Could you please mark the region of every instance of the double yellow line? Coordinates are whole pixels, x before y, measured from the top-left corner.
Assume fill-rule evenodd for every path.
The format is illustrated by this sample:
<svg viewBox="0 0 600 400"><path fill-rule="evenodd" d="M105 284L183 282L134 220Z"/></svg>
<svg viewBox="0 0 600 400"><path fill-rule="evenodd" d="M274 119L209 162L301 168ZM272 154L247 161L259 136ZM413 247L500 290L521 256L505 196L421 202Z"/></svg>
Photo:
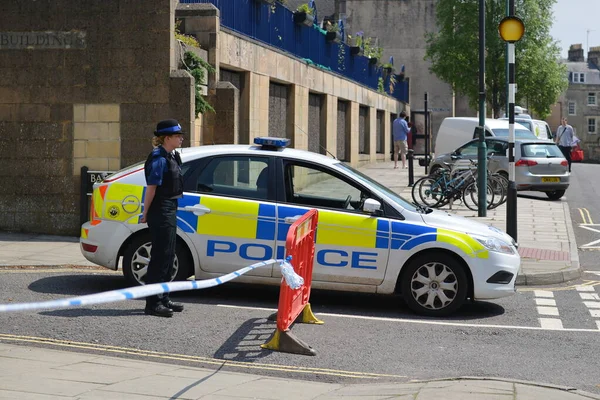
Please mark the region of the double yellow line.
<svg viewBox="0 0 600 400"><path fill-rule="evenodd" d="M593 224L593 221L590 213L588 209L584 208L578 208L578 210L581 216L582 222L584 224Z"/></svg>
<svg viewBox="0 0 600 400"><path fill-rule="evenodd" d="M131 348L65 340L7 334L0 334L0 342L5 341L32 343L50 345L57 347L88 350L99 351L107 353L146 357L151 359L174 360L207 365L214 365L234 367L250 370L276 371L290 373L299 373L315 375L323 375L364 379L397 378L407 378L407 376L386 374L382 374L354 371L349 371L321 368L303 367L299 366L244 362L197 356L174 354Z"/></svg>

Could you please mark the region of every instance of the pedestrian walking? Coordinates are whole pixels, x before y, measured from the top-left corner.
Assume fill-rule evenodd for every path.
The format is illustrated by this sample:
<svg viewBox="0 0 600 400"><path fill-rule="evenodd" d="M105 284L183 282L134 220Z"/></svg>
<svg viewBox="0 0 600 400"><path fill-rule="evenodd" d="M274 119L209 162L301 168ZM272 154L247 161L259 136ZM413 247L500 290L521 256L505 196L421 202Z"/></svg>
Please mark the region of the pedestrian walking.
<svg viewBox="0 0 600 400"><path fill-rule="evenodd" d="M566 159L568 163L568 169L571 173L571 167L572 161L571 156L571 152L574 140L574 132L572 126L567 124L567 118L561 118L561 124L557 130L555 141L561 151Z"/></svg>
<svg viewBox="0 0 600 400"><path fill-rule="evenodd" d="M394 146L394 169L398 169L398 153L400 153L402 165L403 169L407 168L406 163L406 156L408 147L407 138L408 140L409 129L407 121L405 120L406 114L403 110L398 118L393 121L392 131Z"/></svg>
<svg viewBox="0 0 600 400"><path fill-rule="evenodd" d="M183 140L183 133L177 120L171 119L158 122L152 142L154 148L145 162L145 174L147 186L141 223L148 223L152 243L151 256L145 283L150 284L170 281L175 256L178 200L183 194L183 178L181 172L181 158L175 149L181 147ZM147 296L146 301L145 314L163 317L171 317L174 311L179 312L183 311L183 304L171 301L168 293L160 295Z"/></svg>

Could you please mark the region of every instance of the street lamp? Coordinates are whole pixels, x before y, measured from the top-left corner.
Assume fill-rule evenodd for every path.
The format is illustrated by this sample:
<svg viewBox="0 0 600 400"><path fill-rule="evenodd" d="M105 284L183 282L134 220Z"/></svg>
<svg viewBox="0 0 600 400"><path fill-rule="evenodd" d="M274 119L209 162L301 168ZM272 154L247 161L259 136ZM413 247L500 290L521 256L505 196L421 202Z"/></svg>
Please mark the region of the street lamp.
<svg viewBox="0 0 600 400"><path fill-rule="evenodd" d="M515 76L515 56L514 43L520 40L524 34L525 28L522 20L514 15L514 0L509 0L509 15L502 20L499 25L499 33L502 39L508 43L509 79L508 107L509 115L509 145L508 149L509 165L509 184L507 196L507 207L506 211L507 229L507 233L517 242L517 192L515 178L515 162L514 151L515 139L514 128Z"/></svg>

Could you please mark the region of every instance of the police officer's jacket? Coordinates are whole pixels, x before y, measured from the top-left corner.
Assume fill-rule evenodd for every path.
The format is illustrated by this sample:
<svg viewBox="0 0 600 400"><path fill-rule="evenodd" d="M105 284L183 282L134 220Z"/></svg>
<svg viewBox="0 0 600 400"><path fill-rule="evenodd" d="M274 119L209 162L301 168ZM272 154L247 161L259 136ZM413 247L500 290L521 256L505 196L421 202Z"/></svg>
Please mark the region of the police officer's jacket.
<svg viewBox="0 0 600 400"><path fill-rule="evenodd" d="M161 199L177 198L183 194L183 178L181 174L181 168L182 162L180 156L176 151L169 153L161 146L158 146L150 153L145 163L145 174L147 183L151 172L153 162L156 158L161 157L165 158L167 162L166 167L163 172L162 180L162 184L157 187L155 196Z"/></svg>

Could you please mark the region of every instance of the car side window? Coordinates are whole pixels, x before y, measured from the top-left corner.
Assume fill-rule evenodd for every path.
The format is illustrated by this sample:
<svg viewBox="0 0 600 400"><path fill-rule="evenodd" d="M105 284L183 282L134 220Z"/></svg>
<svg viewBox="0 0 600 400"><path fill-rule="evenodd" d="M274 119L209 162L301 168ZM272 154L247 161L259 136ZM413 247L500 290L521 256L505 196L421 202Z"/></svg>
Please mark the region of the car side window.
<svg viewBox="0 0 600 400"><path fill-rule="evenodd" d="M465 156L470 156L477 155L478 149L477 151L477 146L478 142L476 141L472 141L460 148L456 151L458 155Z"/></svg>
<svg viewBox="0 0 600 400"><path fill-rule="evenodd" d="M501 156L501 157L506 155L506 151L508 147L508 143L496 140L489 140L487 143L487 151L488 155L491 155L492 153L496 156Z"/></svg>
<svg viewBox="0 0 600 400"><path fill-rule="evenodd" d="M207 193L213 195L219 195L254 199L261 200L268 200L270 193L270 170L269 165L270 161L269 157L240 156L227 156L225 157L215 157L206 164L198 174L195 184L195 192L200 193Z"/></svg>
<svg viewBox="0 0 600 400"><path fill-rule="evenodd" d="M343 211L360 211L362 207L364 200L368 197L368 193L362 191L359 187L355 186L326 170L302 164L286 163L284 171L285 177L285 196L286 202L310 207L335 209Z"/></svg>

